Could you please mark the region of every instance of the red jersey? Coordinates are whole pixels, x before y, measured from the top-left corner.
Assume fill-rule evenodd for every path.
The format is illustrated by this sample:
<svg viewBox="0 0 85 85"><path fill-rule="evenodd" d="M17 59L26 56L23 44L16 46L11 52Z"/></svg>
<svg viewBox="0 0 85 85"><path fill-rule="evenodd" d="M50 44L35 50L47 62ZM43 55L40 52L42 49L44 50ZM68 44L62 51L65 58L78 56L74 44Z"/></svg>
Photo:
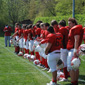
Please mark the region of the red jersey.
<svg viewBox="0 0 85 85"><path fill-rule="evenodd" d="M35 29L36 35L40 36L41 30L41 28L37 28L36 31Z"/></svg>
<svg viewBox="0 0 85 85"><path fill-rule="evenodd" d="M26 30L23 30L23 36L25 40L27 40L28 32L27 28Z"/></svg>
<svg viewBox="0 0 85 85"><path fill-rule="evenodd" d="M85 27L83 28L84 30L83 38L85 41Z"/></svg>
<svg viewBox="0 0 85 85"><path fill-rule="evenodd" d="M28 29L28 35L30 40L33 40L33 36L32 31L31 29Z"/></svg>
<svg viewBox="0 0 85 85"><path fill-rule="evenodd" d="M84 29L83 31L82 25L77 25L73 27L72 27L69 32L68 40L67 45L67 49L69 50L73 48L74 48L75 39L74 38L75 35L79 35L80 36L79 43L79 47L82 42L83 35Z"/></svg>
<svg viewBox="0 0 85 85"><path fill-rule="evenodd" d="M9 27L5 27L3 31L5 32L5 36L11 36L12 29L10 28L12 27L7 26Z"/></svg>
<svg viewBox="0 0 85 85"><path fill-rule="evenodd" d="M49 40L47 42L52 44L52 45L49 52L55 51L56 50L60 50L61 46L62 48L62 43L63 37L61 33L58 33L54 34L50 33L50 35L49 33L46 39Z"/></svg>
<svg viewBox="0 0 85 85"><path fill-rule="evenodd" d="M59 31L63 36L63 48L66 49L68 38L68 31L65 27L61 27L60 29L59 27Z"/></svg>
<svg viewBox="0 0 85 85"><path fill-rule="evenodd" d="M40 38L41 36L44 40L45 36L45 30L41 30Z"/></svg>
<svg viewBox="0 0 85 85"><path fill-rule="evenodd" d="M23 29L19 29L18 33L19 35L20 38L23 33Z"/></svg>
<svg viewBox="0 0 85 85"><path fill-rule="evenodd" d="M65 27L69 32L70 28L69 26L65 26Z"/></svg>
<svg viewBox="0 0 85 85"><path fill-rule="evenodd" d="M44 33L45 37L46 38L49 33L46 29L44 32L46 33Z"/></svg>
<svg viewBox="0 0 85 85"><path fill-rule="evenodd" d="M33 37L35 37L36 33L35 34L36 26L34 26L32 30Z"/></svg>
<svg viewBox="0 0 85 85"><path fill-rule="evenodd" d="M17 26L15 29L15 32L20 30L19 29ZM14 36L18 36L18 32L17 34Z"/></svg>
<svg viewBox="0 0 85 85"><path fill-rule="evenodd" d="M54 27L54 31L55 33L59 32L59 28L58 25L55 29Z"/></svg>

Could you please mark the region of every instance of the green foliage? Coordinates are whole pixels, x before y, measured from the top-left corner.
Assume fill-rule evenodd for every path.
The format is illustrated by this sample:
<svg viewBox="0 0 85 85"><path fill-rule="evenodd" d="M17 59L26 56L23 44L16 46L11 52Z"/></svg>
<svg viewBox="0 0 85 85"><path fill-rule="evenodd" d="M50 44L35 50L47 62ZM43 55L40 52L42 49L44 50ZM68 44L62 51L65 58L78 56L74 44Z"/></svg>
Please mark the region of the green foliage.
<svg viewBox="0 0 85 85"><path fill-rule="evenodd" d="M56 7L55 5L56 15L60 16L61 15L65 15L63 16L67 15L72 14L72 0L68 1L70 0L56 0L57 2Z"/></svg>
<svg viewBox="0 0 85 85"><path fill-rule="evenodd" d="M39 20L43 21L44 23L48 22L49 23L53 20L57 20L57 22L58 22L63 19L67 21L69 17L73 17L70 15L68 16L62 16L50 17L41 17L35 18L34 24Z"/></svg>
<svg viewBox="0 0 85 85"><path fill-rule="evenodd" d="M75 17L79 25L80 24L82 25L85 26L85 14L80 15L82 14L77 14Z"/></svg>
<svg viewBox="0 0 85 85"><path fill-rule="evenodd" d="M50 24L51 20L57 20L57 22L58 22L63 19L66 20L67 24L68 22L68 18L72 17L72 15L65 15L67 16L62 16L50 17L39 17L35 18L34 23L34 24L39 20L43 21L44 23L49 22ZM75 17L77 21L79 25L80 24L84 26L85 24L85 14L82 15L80 14L76 15Z"/></svg>
<svg viewBox="0 0 85 85"><path fill-rule="evenodd" d="M72 14L72 8L73 0L0 0L0 27L2 27L6 24L8 24L14 26L15 23L26 19L31 19L31 20L35 22L34 20L36 19L34 18L41 17L49 17L49 19L45 19L47 20L45 22L49 21L50 23L51 19L52 21L51 16L54 20L55 18L52 17L54 17L58 18L58 20L57 18L58 22L60 19L64 19L60 17L59 17L59 19L57 16L63 16L61 17L66 16L66 17ZM75 0L75 12L76 16L77 16L76 19L77 19L79 23L83 22L82 24L84 24L84 21L85 23L83 16L81 16L82 13L84 16L85 12L85 0ZM83 21L80 22L80 20L84 20ZM79 14L78 17L77 14L78 14ZM67 21L67 18L66 19ZM49 20L50 18L50 21ZM65 19L65 17L64 18Z"/></svg>

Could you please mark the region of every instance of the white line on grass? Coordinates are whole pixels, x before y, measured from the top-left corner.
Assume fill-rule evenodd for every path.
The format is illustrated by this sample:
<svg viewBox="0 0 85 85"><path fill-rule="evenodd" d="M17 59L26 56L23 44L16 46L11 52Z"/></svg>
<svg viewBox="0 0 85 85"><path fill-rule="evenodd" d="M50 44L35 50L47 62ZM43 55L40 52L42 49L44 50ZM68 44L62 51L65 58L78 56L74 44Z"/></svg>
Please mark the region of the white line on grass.
<svg viewBox="0 0 85 85"><path fill-rule="evenodd" d="M85 83L85 80L83 80L79 78L78 81L81 81Z"/></svg>
<svg viewBox="0 0 85 85"><path fill-rule="evenodd" d="M10 52L15 56L16 56L23 61L35 68L45 76L50 80L51 80L51 77L44 72L34 65L21 58L16 55L6 47L5 47L0 44L0 45Z"/></svg>
<svg viewBox="0 0 85 85"><path fill-rule="evenodd" d="M19 57L17 56L19 55L16 55L6 47L5 47L0 44L0 45L10 52L15 56L16 56L20 59L28 64L29 64L33 67L35 68L45 76L50 80L52 80L52 78L44 72L34 65L21 58ZM57 81L57 82L59 85L61 84Z"/></svg>
<svg viewBox="0 0 85 85"><path fill-rule="evenodd" d="M51 77L41 70L37 67L23 59L14 54L14 53L7 48L3 46L1 47L3 47L13 54L15 56L16 56L23 61L24 61L28 64L29 64L35 68L39 71L50 80L51 80ZM85 80L79 79L77 80L84 82L85 82ZM60 84L59 81L58 84ZM0 43L0 45L1 45L1 44ZM15 74L16 74L16 73L15 72Z"/></svg>
<svg viewBox="0 0 85 85"><path fill-rule="evenodd" d="M79 58L83 61L85 61L82 57L85 55L83 55Z"/></svg>

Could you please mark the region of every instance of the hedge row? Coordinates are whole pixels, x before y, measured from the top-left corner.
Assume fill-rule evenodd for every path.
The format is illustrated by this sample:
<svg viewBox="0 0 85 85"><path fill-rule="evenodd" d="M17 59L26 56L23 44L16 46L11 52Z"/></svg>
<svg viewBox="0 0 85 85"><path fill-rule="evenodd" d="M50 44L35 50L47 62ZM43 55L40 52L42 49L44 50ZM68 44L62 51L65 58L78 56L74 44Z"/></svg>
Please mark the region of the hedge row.
<svg viewBox="0 0 85 85"><path fill-rule="evenodd" d="M67 16L62 16L50 17L39 17L35 18L34 23L34 24L39 20L43 21L44 23L48 22L49 24L52 20L56 20L58 22L63 19L67 21L65 22L68 22L68 18L73 16L69 15ZM85 15L76 15L75 17L78 23L78 24L82 24L84 27L85 23Z"/></svg>

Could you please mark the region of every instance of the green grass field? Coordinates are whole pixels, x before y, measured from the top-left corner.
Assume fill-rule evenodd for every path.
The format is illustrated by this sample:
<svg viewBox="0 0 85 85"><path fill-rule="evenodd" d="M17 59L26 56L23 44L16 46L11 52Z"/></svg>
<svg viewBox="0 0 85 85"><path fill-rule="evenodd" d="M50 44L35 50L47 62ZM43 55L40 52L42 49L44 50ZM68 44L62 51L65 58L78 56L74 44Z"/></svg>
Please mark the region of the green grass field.
<svg viewBox="0 0 85 85"><path fill-rule="evenodd" d="M30 60L24 59L22 57L18 57L15 53L14 55L14 49L13 45L12 47L4 47L4 38L2 37L0 37L0 85L46 85L46 83L50 82L51 78L51 73L47 73L47 71L42 71L42 69L36 66L31 62L28 61ZM85 56L81 57L81 63L80 70L79 81L79 85L85 85ZM71 83L69 82L58 82L59 85L68 85ZM70 81L70 78L69 79Z"/></svg>

